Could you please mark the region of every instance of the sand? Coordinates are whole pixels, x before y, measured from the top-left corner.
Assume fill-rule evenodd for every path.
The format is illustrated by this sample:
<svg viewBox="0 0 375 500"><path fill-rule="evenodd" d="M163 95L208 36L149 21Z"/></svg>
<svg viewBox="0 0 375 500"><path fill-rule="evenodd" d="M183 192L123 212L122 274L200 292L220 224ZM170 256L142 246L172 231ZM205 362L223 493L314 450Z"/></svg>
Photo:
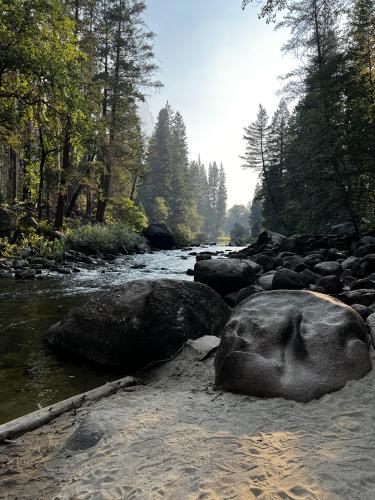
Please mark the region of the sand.
<svg viewBox="0 0 375 500"><path fill-rule="evenodd" d="M144 385L128 389L81 409L75 414L66 414L51 424L17 439L16 444L0 447L0 498L19 499L224 499L238 498L293 499L375 499L375 370L359 381L353 381L342 390L306 404L278 399L264 400L221 392L213 388L213 358L202 361L202 353L188 346L175 360L147 374ZM77 436L77 428L84 429L87 421L96 423L104 434L97 444L86 450L72 449L72 436Z"/></svg>

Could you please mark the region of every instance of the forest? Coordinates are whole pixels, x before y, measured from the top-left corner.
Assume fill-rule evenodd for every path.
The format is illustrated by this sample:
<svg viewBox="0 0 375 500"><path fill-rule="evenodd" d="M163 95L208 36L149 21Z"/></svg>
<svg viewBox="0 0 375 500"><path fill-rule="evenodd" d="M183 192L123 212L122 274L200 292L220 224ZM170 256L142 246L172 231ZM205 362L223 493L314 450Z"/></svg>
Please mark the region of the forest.
<svg viewBox="0 0 375 500"><path fill-rule="evenodd" d="M238 151L245 168L256 169L260 178L251 204L227 208L226 174L223 165L213 160L206 168L199 158L191 161L183 116L168 103L161 109L152 136L145 134L138 107L150 93L163 86L157 78L158 66L153 50L154 35L144 22L145 3L138 0L2 0L0 60L0 203L15 210L23 222L16 243L24 246L54 232L69 232L84 224L94 229L109 223L124 225L125 232L140 231L150 223L167 223L173 230L179 243L215 241L224 234L232 236L232 242L246 243L264 227L287 235L297 232L324 232L333 224L350 221L358 232L363 222L374 223L375 95L374 91L375 23L374 2L369 0L267 0L260 5L259 18L289 30L291 36L282 49L294 55L298 63L296 69L283 77L280 104L270 118L263 104L244 131L244 151ZM242 9L249 8L250 0L243 0ZM2 247L5 252L9 243L2 238Z"/></svg>
<svg viewBox="0 0 375 500"><path fill-rule="evenodd" d="M130 231L140 231L150 222L164 222L171 226L182 245L197 236L198 240L216 240L225 230L227 193L224 168L213 161L206 170L200 160L189 162L187 138L183 117L168 104L161 110L152 136L148 138L143 130L138 107L152 91L162 86L155 76L158 70L153 51L153 33L148 30L143 18L146 3L136 0L10 0L0 1L2 12L0 23L1 42L0 51L0 202L17 211L23 222L20 239L23 246L36 241L35 232L43 236L51 230L65 232L82 224L95 225L106 223L124 224Z"/></svg>
<svg viewBox="0 0 375 500"><path fill-rule="evenodd" d="M261 105L253 122L245 128L244 139L246 147L242 158L244 167L258 169L261 181L254 198L262 205L263 226L285 234L300 232L326 232L332 224L350 221L358 232L363 222L374 225L375 95L374 77L375 51L375 6L372 0L299 0L293 1L269 0L263 4L260 15L269 22L276 22L276 27L288 28L291 36L282 49L295 55L300 63L293 72L285 76L280 104L270 120L265 108ZM244 8L251 2L246 0L242 3Z"/></svg>

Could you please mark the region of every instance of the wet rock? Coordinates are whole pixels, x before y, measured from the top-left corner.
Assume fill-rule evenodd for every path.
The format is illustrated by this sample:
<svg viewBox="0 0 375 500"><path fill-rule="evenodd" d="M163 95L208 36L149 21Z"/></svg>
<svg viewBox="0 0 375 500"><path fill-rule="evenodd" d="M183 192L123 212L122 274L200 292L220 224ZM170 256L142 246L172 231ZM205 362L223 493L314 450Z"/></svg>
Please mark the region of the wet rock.
<svg viewBox="0 0 375 500"><path fill-rule="evenodd" d="M190 276L194 276L194 271L193 269L189 269L186 271L186 275Z"/></svg>
<svg viewBox="0 0 375 500"><path fill-rule="evenodd" d="M371 370L371 366L366 325L360 316L352 309L330 297L306 291L274 291L257 294L244 301L235 308L225 329L215 362L216 384L226 390L261 397L280 397L306 402L342 388L350 380L359 379Z"/></svg>
<svg viewBox="0 0 375 500"><path fill-rule="evenodd" d="M192 282L171 280L139 280L131 282L120 288L94 298L84 305L71 311L61 322L50 328L46 338L48 344L56 351L83 358L101 365L120 369L124 372L130 373L155 361L165 360L174 355L187 339L196 339L206 335L220 336L231 310L214 291L204 285Z"/></svg>
<svg viewBox="0 0 375 500"><path fill-rule="evenodd" d="M35 279L36 273L36 271L32 269L17 269L15 272L15 277L16 279L25 280L31 280Z"/></svg>
<svg viewBox="0 0 375 500"><path fill-rule="evenodd" d="M262 270L261 266L253 262L247 260L233 259L218 259L216 260L208 260L197 262L194 269L194 281L206 284L223 296L239 290L255 283L256 274Z"/></svg>
<svg viewBox="0 0 375 500"><path fill-rule="evenodd" d="M164 249L166 250L171 249L176 246L176 243L174 235L170 228L165 224L152 224L145 230L144 235L149 242L151 247L157 249Z"/></svg>
<svg viewBox="0 0 375 500"><path fill-rule="evenodd" d="M145 269L147 267L146 264L140 263L136 263L138 264L135 264L129 267L131 267L131 269Z"/></svg>
<svg viewBox="0 0 375 500"><path fill-rule="evenodd" d="M303 277L298 273L289 269L281 269L274 274L272 285L273 290L301 290L306 288L306 283Z"/></svg>
<svg viewBox="0 0 375 500"><path fill-rule="evenodd" d="M196 260L197 262L200 261L208 260L212 259L212 258L211 254L210 254L201 253L196 256Z"/></svg>

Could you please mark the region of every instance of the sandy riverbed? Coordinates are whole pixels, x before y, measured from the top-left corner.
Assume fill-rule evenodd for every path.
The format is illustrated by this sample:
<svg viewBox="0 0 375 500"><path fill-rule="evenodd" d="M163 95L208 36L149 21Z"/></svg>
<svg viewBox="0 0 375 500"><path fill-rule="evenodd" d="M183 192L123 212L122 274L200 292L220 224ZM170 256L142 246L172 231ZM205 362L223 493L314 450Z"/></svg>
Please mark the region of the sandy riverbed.
<svg viewBox="0 0 375 500"><path fill-rule="evenodd" d="M202 354L187 346L183 353L170 363L153 371L146 376L145 385L122 392L79 410L76 415L66 414L50 425L19 438L16 444L0 447L0 498L19 499L201 499L264 498L373 499L375 495L375 370L360 381L351 382L343 390L306 404L278 399L266 400L218 392L213 389L213 358L200 362ZM83 451L77 449L77 435L89 427L93 421L105 434L97 444Z"/></svg>

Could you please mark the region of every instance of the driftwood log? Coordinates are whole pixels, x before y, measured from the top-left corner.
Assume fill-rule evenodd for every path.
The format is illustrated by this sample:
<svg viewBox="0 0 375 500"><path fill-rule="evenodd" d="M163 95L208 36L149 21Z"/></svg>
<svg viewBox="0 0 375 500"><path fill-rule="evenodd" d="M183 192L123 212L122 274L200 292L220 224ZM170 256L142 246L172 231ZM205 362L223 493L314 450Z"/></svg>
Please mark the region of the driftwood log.
<svg viewBox="0 0 375 500"><path fill-rule="evenodd" d="M57 417L68 411L77 409L83 405L86 401L95 401L112 394L121 389L133 386L137 384L137 380L133 377L126 377L116 381L108 383L85 393L80 394L50 406L41 409L1 425L0 426L0 443L36 429L50 422Z"/></svg>

